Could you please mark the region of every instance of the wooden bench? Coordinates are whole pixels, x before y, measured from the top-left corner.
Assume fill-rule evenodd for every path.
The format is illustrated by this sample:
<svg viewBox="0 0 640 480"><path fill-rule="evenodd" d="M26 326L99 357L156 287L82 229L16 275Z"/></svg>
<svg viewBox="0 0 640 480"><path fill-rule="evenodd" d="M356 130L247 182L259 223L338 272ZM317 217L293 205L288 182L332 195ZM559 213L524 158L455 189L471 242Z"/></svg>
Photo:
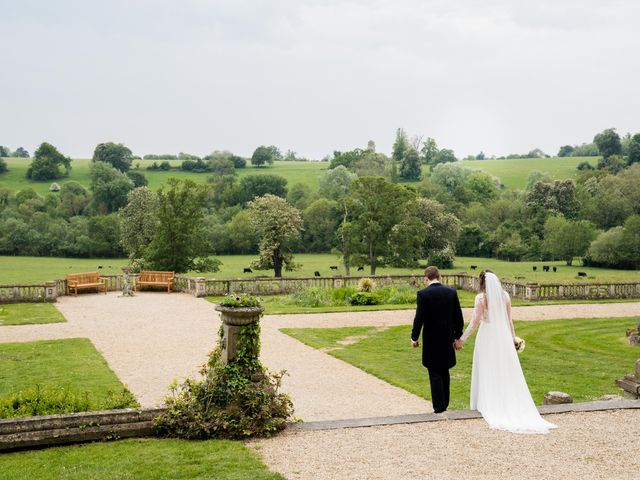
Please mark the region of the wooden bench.
<svg viewBox="0 0 640 480"><path fill-rule="evenodd" d="M79 289L97 289L98 291L103 290L106 295L107 289L108 278L101 278L99 272L87 272L83 273L66 274L67 291L69 292L73 290L76 297Z"/></svg>
<svg viewBox="0 0 640 480"><path fill-rule="evenodd" d="M167 292L171 292L174 281L175 273L167 271L140 271L137 279L135 283L135 290L137 291L144 286L161 286L167 288Z"/></svg>

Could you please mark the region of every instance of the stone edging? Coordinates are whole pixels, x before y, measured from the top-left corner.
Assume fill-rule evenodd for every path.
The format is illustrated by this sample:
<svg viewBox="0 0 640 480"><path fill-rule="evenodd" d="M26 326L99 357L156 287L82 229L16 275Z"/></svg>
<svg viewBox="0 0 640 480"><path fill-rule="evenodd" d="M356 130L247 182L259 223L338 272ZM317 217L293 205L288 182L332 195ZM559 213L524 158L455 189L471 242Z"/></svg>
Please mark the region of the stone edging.
<svg viewBox="0 0 640 480"><path fill-rule="evenodd" d="M440 414L430 413L383 417L307 422L291 424L288 429L292 431L305 431L328 430L347 428L355 428L390 425L418 423L433 422L449 420L465 420L483 418L479 412L468 410L455 410ZM601 401L569 404L537 406L542 415L578 412L591 412L626 409L640 409L640 400L622 400Z"/></svg>

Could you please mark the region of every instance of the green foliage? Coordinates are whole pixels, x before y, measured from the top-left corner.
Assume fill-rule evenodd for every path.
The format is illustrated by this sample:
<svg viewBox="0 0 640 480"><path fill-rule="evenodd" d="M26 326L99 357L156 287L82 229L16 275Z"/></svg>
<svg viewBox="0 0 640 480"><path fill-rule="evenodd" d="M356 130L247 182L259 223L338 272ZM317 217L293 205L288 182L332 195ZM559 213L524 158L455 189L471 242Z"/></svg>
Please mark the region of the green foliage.
<svg viewBox="0 0 640 480"><path fill-rule="evenodd" d="M332 291L331 289L320 287L310 287L297 292L290 294L286 300L286 303L301 306L314 308L328 306L345 304L345 300L346 292L342 291L338 292ZM355 289L349 289L349 295L355 292Z"/></svg>
<svg viewBox="0 0 640 480"><path fill-rule="evenodd" d="M255 261L252 266L259 269L274 269L275 277L281 277L283 266L290 269L296 268L292 255L287 249L287 243L298 238L303 228L304 223L300 212L284 199L274 195L268 194L257 198L249 203L250 220L259 238L259 260Z"/></svg>
<svg viewBox="0 0 640 480"><path fill-rule="evenodd" d="M409 142L406 134L402 128L397 128L396 135L394 143L392 147L392 159L397 162L403 162L405 158L407 152L410 148ZM415 178L413 177L406 177L401 173L402 178ZM416 153L416 160L417 158L417 151Z"/></svg>
<svg viewBox="0 0 640 480"><path fill-rule="evenodd" d="M527 246L524 243L521 236L518 232L514 232L499 245L496 252L498 257L510 261L520 261L526 254L528 250Z"/></svg>
<svg viewBox="0 0 640 480"><path fill-rule="evenodd" d="M272 165L276 159L281 161L282 157L277 147L273 146L260 146L255 149L252 155L251 160L252 165L257 166L262 166L266 164Z"/></svg>
<svg viewBox="0 0 640 480"><path fill-rule="evenodd" d="M622 152L622 148L620 136L617 133L614 128L609 128L598 134L594 138L594 142L596 145L600 154L605 158L607 158L613 155L620 155Z"/></svg>
<svg viewBox="0 0 640 480"><path fill-rule="evenodd" d="M455 154L452 149L441 149L437 154L434 161L435 164L439 164L455 162L457 161Z"/></svg>
<svg viewBox="0 0 640 480"><path fill-rule="evenodd" d="M281 176L268 174L261 174L257 175L249 175L242 178L240 182L238 190L239 194L239 202L244 203L249 202L255 198L269 194L284 198L287 196L287 180Z"/></svg>
<svg viewBox="0 0 640 480"><path fill-rule="evenodd" d="M596 236L596 227L591 222L585 221L571 221L559 216L555 216L547 219L544 229L544 244L546 251L556 258L562 259L566 261L567 265L571 265L574 257L583 256Z"/></svg>
<svg viewBox="0 0 640 480"><path fill-rule="evenodd" d="M169 179L167 188L160 188L157 193L157 206L155 210L158 223L152 240L145 252L144 257L153 268L157 270L175 271L179 274L194 269L197 257L206 257L210 249L204 231L202 205L206 196L206 189L190 180L182 181L175 179Z"/></svg>
<svg viewBox="0 0 640 480"><path fill-rule="evenodd" d="M628 148L628 164L640 163L640 133L634 135L630 140Z"/></svg>
<svg viewBox="0 0 640 480"><path fill-rule="evenodd" d="M93 195L93 206L95 210L103 214L108 213L115 212L126 205L129 192L134 188L133 181L125 174L111 166L105 162L95 162L91 168L91 188Z"/></svg>
<svg viewBox="0 0 640 480"><path fill-rule="evenodd" d="M488 234L476 223L471 223L462 226L456 245L456 250L459 255L466 256L483 256L488 255L491 253L487 248L486 243L488 239Z"/></svg>
<svg viewBox="0 0 640 480"><path fill-rule="evenodd" d="M144 250L151 241L156 231L158 225L158 221L156 217L157 199L156 193L146 187L140 187L129 192L127 205L120 210L119 214L121 221L121 242L130 259L143 257Z"/></svg>
<svg viewBox="0 0 640 480"><path fill-rule="evenodd" d="M255 436L271 436L285 428L286 422L293 413L293 406L288 396L278 392L284 372L268 373L259 360L260 338L260 327L258 323L241 327L237 340L237 353L235 358L225 365L221 358L221 345L225 340L223 336L223 328L220 329L218 346L210 355L208 363L201 369L202 380L188 379L180 385L174 383L171 387L171 395L166 400L166 412L157 419L157 426L160 434L191 439L221 438L240 439Z"/></svg>
<svg viewBox="0 0 640 480"><path fill-rule="evenodd" d="M225 296L219 303L220 306L229 307L239 308L250 307L257 307L261 306L262 300L261 298L255 296L243 294L234 294L232 293Z"/></svg>
<svg viewBox="0 0 640 480"><path fill-rule="evenodd" d="M421 164L419 154L414 148L406 148L401 161L400 170L400 177L406 180L411 180L418 181L421 177Z"/></svg>
<svg viewBox="0 0 640 480"><path fill-rule="evenodd" d="M340 211L337 202L324 198L320 198L309 205L302 213L304 222L304 230L301 244L307 252L323 252L330 251L333 247L337 245L337 238L336 233L340 219Z"/></svg>
<svg viewBox="0 0 640 480"><path fill-rule="evenodd" d="M130 169L133 157L133 155L130 149L122 144L118 144L111 142L99 143L95 148L92 161L97 162L99 161L108 163L113 167L122 172L126 172Z"/></svg>
<svg viewBox="0 0 640 480"><path fill-rule="evenodd" d="M370 278L364 277L365 278L361 278L358 282L358 290L361 292L372 292L376 287L376 281Z"/></svg>
<svg viewBox="0 0 640 480"><path fill-rule="evenodd" d="M32 162L26 173L26 178L38 181L45 180L53 180L68 176L71 169L71 159L63 155L51 144L43 142L36 151ZM64 171L61 171L61 167L64 167Z"/></svg>
<svg viewBox="0 0 640 480"><path fill-rule="evenodd" d="M355 306L372 305L376 305L380 303L378 296L374 293L365 291L361 291L355 293L351 295L349 300L351 304Z"/></svg>
<svg viewBox="0 0 640 480"><path fill-rule="evenodd" d="M557 155L559 157L566 157L571 156L574 150L574 147L570 145L564 145L562 146L561 146Z"/></svg>
<svg viewBox="0 0 640 480"><path fill-rule="evenodd" d="M0 396L0 418L8 418L92 411L98 408L95 399L91 399L87 391L79 392L66 386L50 385L41 386L36 385L25 390ZM127 389L123 389L117 392L108 391L105 399L100 402L99 409L124 409L138 406L136 399Z"/></svg>
<svg viewBox="0 0 640 480"><path fill-rule="evenodd" d="M455 257L455 253L452 247L448 246L440 250L432 250L429 254L428 260L428 264L436 266L441 269L448 269L453 268Z"/></svg>
<svg viewBox="0 0 640 480"><path fill-rule="evenodd" d="M335 151L333 153L333 159L331 160L329 168L332 169L342 166L350 170L351 170L356 163L366 154L362 149L357 148L353 150L345 152Z"/></svg>
<svg viewBox="0 0 640 480"><path fill-rule="evenodd" d="M142 187L147 186L149 182L143 173L138 171L129 171L128 170L127 175L132 181L134 185L134 188Z"/></svg>
<svg viewBox="0 0 640 480"><path fill-rule="evenodd" d="M423 143L421 150L422 158L422 162L428 165L432 166L436 165L437 161L436 161L439 151L436 142L432 137L428 137Z"/></svg>
<svg viewBox="0 0 640 480"><path fill-rule="evenodd" d="M8 172L9 169L8 168L7 162L2 158L0 158L0 174Z"/></svg>
<svg viewBox="0 0 640 480"><path fill-rule="evenodd" d="M351 184L357 177L357 175L351 172L343 165L338 165L333 168L323 173L318 179L319 187L319 192L322 196L332 200L339 201L348 195Z"/></svg>

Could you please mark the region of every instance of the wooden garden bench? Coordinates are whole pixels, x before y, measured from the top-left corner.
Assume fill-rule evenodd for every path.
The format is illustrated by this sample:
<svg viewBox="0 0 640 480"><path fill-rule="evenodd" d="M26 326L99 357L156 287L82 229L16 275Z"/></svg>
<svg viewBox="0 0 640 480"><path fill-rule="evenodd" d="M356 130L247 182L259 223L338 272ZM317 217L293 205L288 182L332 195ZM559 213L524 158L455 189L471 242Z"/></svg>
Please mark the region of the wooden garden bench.
<svg viewBox="0 0 640 480"><path fill-rule="evenodd" d="M74 295L77 296L79 289L97 289L98 291L103 290L106 295L107 289L108 278L101 278L99 272L87 272L83 273L66 274L67 291L69 292L74 291Z"/></svg>
<svg viewBox="0 0 640 480"><path fill-rule="evenodd" d="M140 271L139 275L135 283L135 289L137 292L141 286L162 286L167 288L167 292L171 292L174 281L175 273L167 271Z"/></svg>

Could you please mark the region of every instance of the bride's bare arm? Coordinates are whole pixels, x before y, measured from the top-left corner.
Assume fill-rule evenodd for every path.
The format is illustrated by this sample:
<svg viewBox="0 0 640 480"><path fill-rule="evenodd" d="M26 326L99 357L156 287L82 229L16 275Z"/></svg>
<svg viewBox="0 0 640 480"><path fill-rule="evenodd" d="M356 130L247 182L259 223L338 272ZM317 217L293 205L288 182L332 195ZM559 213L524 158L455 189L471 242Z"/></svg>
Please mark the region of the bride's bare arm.
<svg viewBox="0 0 640 480"><path fill-rule="evenodd" d="M485 303L482 299L482 295L477 295L475 301L474 309L473 311L471 320L469 324L463 334L460 338L462 341L466 341L470 335L474 333L484 315Z"/></svg>

